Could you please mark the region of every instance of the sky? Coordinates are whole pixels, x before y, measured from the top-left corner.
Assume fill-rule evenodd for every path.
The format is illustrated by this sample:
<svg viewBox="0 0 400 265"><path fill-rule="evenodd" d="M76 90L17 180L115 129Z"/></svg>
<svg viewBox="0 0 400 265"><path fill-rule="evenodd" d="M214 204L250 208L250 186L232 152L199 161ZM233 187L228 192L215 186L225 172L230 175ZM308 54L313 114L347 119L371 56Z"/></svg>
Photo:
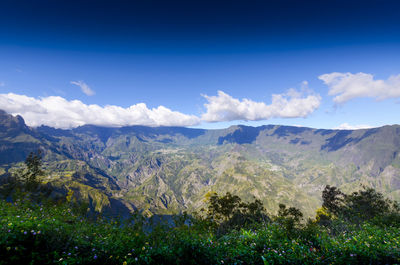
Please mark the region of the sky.
<svg viewBox="0 0 400 265"><path fill-rule="evenodd" d="M238 124L254 126L274 124L340 129L357 129L399 124L400 100L400 2L384 0L344 1L340 0L310 1L278 0L262 1L194 1L84 1L41 1L1 0L0 5L0 108L14 115L20 114L30 126L44 125L66 129L89 124L114 127L136 125L161 126L181 126L212 129L223 128Z"/></svg>

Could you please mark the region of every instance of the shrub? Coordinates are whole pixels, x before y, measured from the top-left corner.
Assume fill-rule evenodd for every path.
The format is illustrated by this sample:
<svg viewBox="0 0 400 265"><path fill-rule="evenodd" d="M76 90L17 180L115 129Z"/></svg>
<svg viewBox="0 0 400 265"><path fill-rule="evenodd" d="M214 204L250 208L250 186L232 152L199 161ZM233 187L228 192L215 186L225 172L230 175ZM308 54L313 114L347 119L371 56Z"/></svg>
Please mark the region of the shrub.
<svg viewBox="0 0 400 265"><path fill-rule="evenodd" d="M269 221L269 218L261 201L256 199L252 202L247 203L242 201L240 197L239 197L228 192L223 196L218 196L217 192L211 194L208 199L208 208L206 212L205 220L208 220L216 230L217 234L221 235L226 233L233 229L239 229L243 227L247 227L257 223Z"/></svg>
<svg viewBox="0 0 400 265"><path fill-rule="evenodd" d="M363 187L363 189L349 194L345 194L335 187L327 185L322 194L323 202L323 206L317 214L316 219L317 222L323 225L329 225L331 220L335 218L340 218L350 223L360 224L366 221L372 221L376 224L380 224L384 225L395 224L400 220L400 209L399 204L384 197L383 195L372 188Z"/></svg>
<svg viewBox="0 0 400 265"><path fill-rule="evenodd" d="M279 204L279 209L277 217L276 216L275 221L282 225L283 225L284 229L290 234L292 234L293 233L295 229L300 227L300 223L302 219L303 215L301 211L295 207L291 207L287 208L285 204Z"/></svg>

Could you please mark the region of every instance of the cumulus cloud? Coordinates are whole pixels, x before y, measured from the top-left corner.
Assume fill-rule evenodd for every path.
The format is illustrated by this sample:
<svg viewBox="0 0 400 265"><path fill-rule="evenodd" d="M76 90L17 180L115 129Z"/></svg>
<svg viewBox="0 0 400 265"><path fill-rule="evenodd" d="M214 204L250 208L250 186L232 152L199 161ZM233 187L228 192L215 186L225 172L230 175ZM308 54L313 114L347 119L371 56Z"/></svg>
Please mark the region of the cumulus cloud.
<svg viewBox="0 0 400 265"><path fill-rule="evenodd" d="M363 124L357 125L351 125L347 123L343 123L338 126L339 127L337 127L333 129L344 130L350 130L365 129L374 128L373 126L367 125L361 125Z"/></svg>
<svg viewBox="0 0 400 265"><path fill-rule="evenodd" d="M324 82L330 89L328 95L335 96L333 100L335 103L340 104L348 101L354 98L365 97L374 98L377 100L383 100L389 98L396 98L400 97L400 74L391 76L386 80L376 80L373 75L361 72L356 74L335 72L321 75L318 78Z"/></svg>
<svg viewBox="0 0 400 265"><path fill-rule="evenodd" d="M81 81L71 81L70 83L74 85L76 85L80 87L83 93L87 95L88 96L93 96L95 93L85 82Z"/></svg>
<svg viewBox="0 0 400 265"><path fill-rule="evenodd" d="M27 124L34 127L42 125L45 125L57 128L72 128L87 124L116 127L136 125L157 126L191 126L199 123L200 119L193 115L188 115L175 111L173 111L163 106L150 109L143 103L139 103L126 108L113 105L108 105L104 107L94 104L88 105L78 100L72 100L70 101L58 96L35 98L11 93L6 94L0 94L0 108L14 115L18 114L24 117Z"/></svg>
<svg viewBox="0 0 400 265"><path fill-rule="evenodd" d="M269 106L263 102L256 102L246 98L241 100L232 97L222 91L218 91L218 96L213 96L203 95L208 102L204 105L207 111L202 116L202 120L209 122L229 121L238 120L249 120L253 121L260 120L264 120L272 118L289 118L306 117L317 109L320 106L321 96L311 93L299 92L291 88L286 94L272 94L272 102Z"/></svg>

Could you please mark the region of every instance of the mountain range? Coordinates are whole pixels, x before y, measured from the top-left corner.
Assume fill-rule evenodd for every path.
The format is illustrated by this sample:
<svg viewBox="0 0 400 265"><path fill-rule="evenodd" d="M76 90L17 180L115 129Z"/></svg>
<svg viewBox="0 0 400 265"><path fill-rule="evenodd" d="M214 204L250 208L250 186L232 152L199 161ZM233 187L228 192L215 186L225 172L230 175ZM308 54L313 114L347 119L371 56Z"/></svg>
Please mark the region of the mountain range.
<svg viewBox="0 0 400 265"><path fill-rule="evenodd" d="M146 215L176 213L185 210L190 212L204 207L206 194L210 192L221 194L228 192L238 195L246 200L260 199L270 213L276 212L279 202L299 208L308 216L312 216L321 203L321 193L326 184L336 186L347 192L358 189L363 185L373 187L393 200L400 200L400 125L395 125L369 129L351 130L330 130L291 126L269 125L254 127L238 125L223 129L211 130L176 127L157 127L135 126L112 128L87 125L67 130L44 126L33 128L27 126L21 116L13 116L0 110L0 175L4 176L21 166L30 152L42 150L45 172L42 181L56 188L51 196L65 196L70 189L76 198L87 201L95 211L105 211L115 214L125 214L137 210Z"/></svg>

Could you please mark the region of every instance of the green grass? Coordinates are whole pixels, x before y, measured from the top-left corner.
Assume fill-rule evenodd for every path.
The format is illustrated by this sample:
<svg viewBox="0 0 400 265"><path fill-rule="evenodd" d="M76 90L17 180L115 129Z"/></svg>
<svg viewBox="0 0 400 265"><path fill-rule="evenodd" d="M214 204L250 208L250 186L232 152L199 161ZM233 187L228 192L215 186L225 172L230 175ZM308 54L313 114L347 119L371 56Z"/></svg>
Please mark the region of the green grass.
<svg viewBox="0 0 400 265"><path fill-rule="evenodd" d="M400 229L396 227L382 227L367 223L358 226L337 222L335 234L318 225L310 225L289 233L277 223L260 224L252 228L233 231L220 237L216 236L202 221L191 226L183 225L173 228L165 226L157 226L150 232L142 227L142 223L130 224L123 224L119 221L97 217L82 217L66 204L54 205L41 205L17 201L11 204L0 200L0 264L348 264L352 263L365 264L393 264L400 263Z"/></svg>

